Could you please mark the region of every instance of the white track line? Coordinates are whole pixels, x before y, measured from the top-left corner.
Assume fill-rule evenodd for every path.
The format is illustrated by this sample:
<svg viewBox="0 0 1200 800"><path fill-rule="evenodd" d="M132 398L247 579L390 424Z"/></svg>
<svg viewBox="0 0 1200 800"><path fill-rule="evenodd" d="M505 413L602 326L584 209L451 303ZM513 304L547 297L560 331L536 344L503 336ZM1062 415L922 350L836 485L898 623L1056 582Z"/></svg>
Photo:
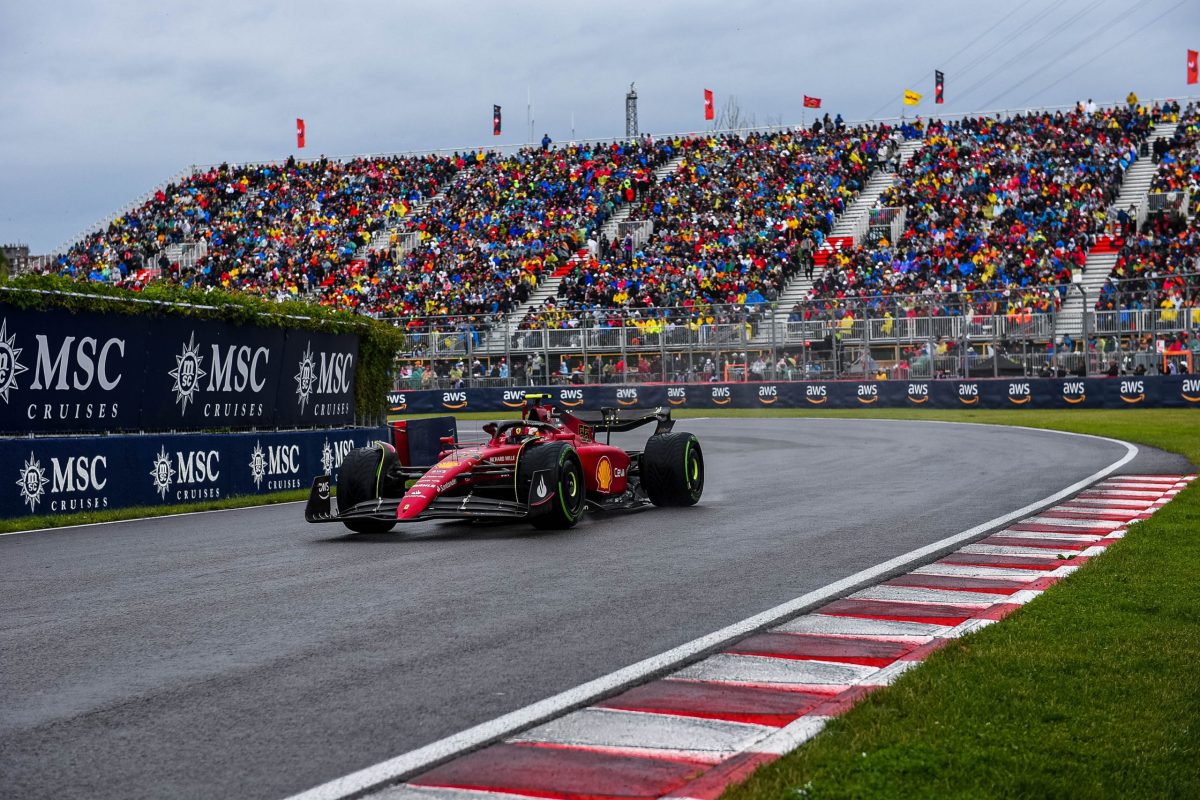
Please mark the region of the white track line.
<svg viewBox="0 0 1200 800"><path fill-rule="evenodd" d="M1126 448L1125 455L1108 466L1059 491L1016 510L854 574L700 638L450 736L292 796L288 800L336 800L357 797L426 770L453 757L510 736L634 684L640 683L680 666L722 646L882 578L904 570L942 552L947 552L985 533L1036 512L1078 492L1129 463L1139 452L1137 445L1105 437L1013 426L1004 428L1101 440ZM945 423L929 421L934 424L974 424L978 423Z"/></svg>

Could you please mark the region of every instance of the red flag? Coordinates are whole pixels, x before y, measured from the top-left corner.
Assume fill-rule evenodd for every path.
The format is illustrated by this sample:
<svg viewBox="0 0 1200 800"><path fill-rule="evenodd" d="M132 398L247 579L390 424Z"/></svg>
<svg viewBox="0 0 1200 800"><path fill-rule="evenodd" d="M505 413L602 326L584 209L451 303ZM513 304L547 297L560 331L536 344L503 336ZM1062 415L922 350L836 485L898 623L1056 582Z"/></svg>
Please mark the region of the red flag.
<svg viewBox="0 0 1200 800"><path fill-rule="evenodd" d="M713 92L705 88L704 93L704 120L714 120L714 107Z"/></svg>
<svg viewBox="0 0 1200 800"><path fill-rule="evenodd" d="M305 148L305 121L301 118L297 118L296 121L297 148Z"/></svg>
<svg viewBox="0 0 1200 800"><path fill-rule="evenodd" d="M821 108L821 99L816 97L812 97L805 95L803 97L803 104L805 108Z"/></svg>
<svg viewBox="0 0 1200 800"><path fill-rule="evenodd" d="M1200 68L1198 68L1198 60L1200 60L1200 54L1195 50L1188 50L1187 62L1187 84L1196 84L1200 79Z"/></svg>

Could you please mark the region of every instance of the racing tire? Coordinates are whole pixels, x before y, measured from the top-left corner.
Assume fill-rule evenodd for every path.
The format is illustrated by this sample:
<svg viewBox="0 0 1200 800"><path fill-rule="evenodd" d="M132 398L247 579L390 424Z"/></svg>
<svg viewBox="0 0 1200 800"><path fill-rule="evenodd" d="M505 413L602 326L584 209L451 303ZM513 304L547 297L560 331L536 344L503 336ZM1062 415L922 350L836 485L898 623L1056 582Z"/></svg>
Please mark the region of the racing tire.
<svg viewBox="0 0 1200 800"><path fill-rule="evenodd" d="M586 487L581 461L573 446L565 442L552 442L532 446L522 451L519 457L517 480L518 502L526 502L530 496L530 488L535 474L541 471L548 472L549 482L555 493L545 508L531 508L530 522L540 530L564 530L573 527L586 513Z"/></svg>
<svg viewBox="0 0 1200 800"><path fill-rule="evenodd" d="M692 506L700 500L703 490L705 473L702 450L696 435L684 432L674 432L650 436L641 458L641 484L651 502L657 506Z"/></svg>
<svg viewBox="0 0 1200 800"><path fill-rule="evenodd" d="M339 510L348 509L361 502L378 499L388 486L387 476L390 468L399 463L394 449L381 443L377 443L371 447L354 449L345 456L339 470L337 484L337 498ZM347 519L342 522L351 532L363 534L388 533L397 523L384 520L368 519Z"/></svg>

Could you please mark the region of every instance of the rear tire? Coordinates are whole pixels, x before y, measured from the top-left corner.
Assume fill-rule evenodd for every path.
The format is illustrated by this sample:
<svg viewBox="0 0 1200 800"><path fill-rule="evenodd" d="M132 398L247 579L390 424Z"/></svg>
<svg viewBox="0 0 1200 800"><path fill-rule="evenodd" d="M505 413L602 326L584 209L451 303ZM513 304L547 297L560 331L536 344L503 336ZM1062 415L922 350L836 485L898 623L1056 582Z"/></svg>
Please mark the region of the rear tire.
<svg viewBox="0 0 1200 800"><path fill-rule="evenodd" d="M521 452L518 468L517 487L519 502L527 502L530 496L530 489L535 473L544 470L547 474L547 481L556 494L544 508L540 507L532 509L530 521L536 528L550 530L563 530L571 528L584 516L586 509L586 486L581 462L575 449L564 441L531 446Z"/></svg>
<svg viewBox="0 0 1200 800"><path fill-rule="evenodd" d="M358 503L377 499L385 494L385 489L390 487L387 477L389 469L398 463L398 458L393 448L378 443L370 447L354 449L345 456L339 469L337 484L337 498L339 511L349 509ZM368 534L388 532L395 526L395 522L371 519L343 519L343 524L354 533Z"/></svg>
<svg viewBox="0 0 1200 800"><path fill-rule="evenodd" d="M684 432L651 435L641 458L641 484L651 502L657 506L692 506L700 500L703 491L705 472L702 452L697 436Z"/></svg>

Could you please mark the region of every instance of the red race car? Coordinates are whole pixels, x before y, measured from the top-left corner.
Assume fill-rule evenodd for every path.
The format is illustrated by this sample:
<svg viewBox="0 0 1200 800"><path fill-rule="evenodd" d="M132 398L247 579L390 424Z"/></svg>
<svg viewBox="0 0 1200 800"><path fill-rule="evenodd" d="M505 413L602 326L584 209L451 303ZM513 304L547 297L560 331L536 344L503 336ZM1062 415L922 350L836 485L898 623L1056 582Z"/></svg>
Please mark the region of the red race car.
<svg viewBox="0 0 1200 800"><path fill-rule="evenodd" d="M341 464L336 489L336 511L331 498L331 479L327 474L314 480L304 517L311 523L340 521L355 533L384 533L399 523L436 519L526 519L540 529L565 529L574 526L588 510L621 511L648 506L688 506L699 502L704 486L704 458L698 439L690 433L674 432L669 408L626 420L619 419L616 409L605 408L597 419L556 410L546 402L550 396L526 394L521 419L486 423L483 428L487 441L461 444L455 435L437 437L436 463L413 464L413 456L422 450L417 423L392 422L393 440L350 451ZM610 444L611 434L654 424L654 429L642 451L629 451Z"/></svg>

